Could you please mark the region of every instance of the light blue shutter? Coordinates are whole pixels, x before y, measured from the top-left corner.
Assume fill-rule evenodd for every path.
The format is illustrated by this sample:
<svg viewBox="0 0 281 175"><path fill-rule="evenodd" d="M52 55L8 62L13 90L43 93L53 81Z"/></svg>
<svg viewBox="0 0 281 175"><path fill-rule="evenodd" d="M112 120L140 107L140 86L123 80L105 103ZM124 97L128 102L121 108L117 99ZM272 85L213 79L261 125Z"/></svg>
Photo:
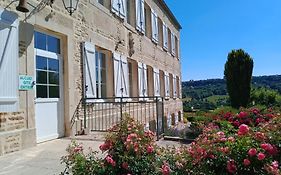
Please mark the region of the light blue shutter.
<svg viewBox="0 0 281 175"><path fill-rule="evenodd" d="M121 5L119 1L120 0L111 0L111 5L112 9L111 7L112 12L116 14L117 15L119 15L119 10Z"/></svg>
<svg viewBox="0 0 281 175"><path fill-rule="evenodd" d="M136 0L136 28L139 32L144 33L145 33L145 21L144 6L144 0Z"/></svg>
<svg viewBox="0 0 281 175"><path fill-rule="evenodd" d="M115 53L113 54L114 64L114 82L115 96L117 97L121 97L122 93L122 89L121 91L122 86L121 83L122 85L121 78L122 78L121 73L121 55L119 53Z"/></svg>
<svg viewBox="0 0 281 175"><path fill-rule="evenodd" d="M139 96L141 97L145 96L143 94L143 67L142 63L138 62L138 78L139 92Z"/></svg>
<svg viewBox="0 0 281 175"><path fill-rule="evenodd" d="M156 13L152 8L151 10L151 14L152 30L152 40L157 43L158 43L158 18Z"/></svg>
<svg viewBox="0 0 281 175"><path fill-rule="evenodd" d="M95 50L95 46L92 44L88 42L86 42L82 45L84 45L84 50L83 55L84 59L84 75L85 81L84 79L85 84L85 88L86 92L85 93L87 98L95 98L97 97L96 92L96 63Z"/></svg>
<svg viewBox="0 0 281 175"><path fill-rule="evenodd" d="M156 96L160 96L160 80L159 69L155 68L154 67L153 73L154 71L154 95Z"/></svg>
<svg viewBox="0 0 281 175"><path fill-rule="evenodd" d="M167 26L163 21L163 48L166 50L168 50L168 30Z"/></svg>
<svg viewBox="0 0 281 175"><path fill-rule="evenodd" d="M167 72L165 72L165 96L168 97L170 96L170 88L169 77L169 73Z"/></svg>
<svg viewBox="0 0 281 175"><path fill-rule="evenodd" d="M128 64L126 56L122 55L121 58L121 63L122 67L121 71L122 79L123 97L129 97L129 79L128 68Z"/></svg>
<svg viewBox="0 0 281 175"><path fill-rule="evenodd" d="M171 47L172 55L175 56L175 37L174 33L171 32Z"/></svg>
<svg viewBox="0 0 281 175"><path fill-rule="evenodd" d="M126 0L119 0L120 6L119 13L119 15L123 20L126 16Z"/></svg>
<svg viewBox="0 0 281 175"><path fill-rule="evenodd" d="M1 83L0 90L0 112L17 112L19 107L18 102L18 73L19 51L18 22L18 16L14 13L13 13L0 9L0 67L0 85Z"/></svg>

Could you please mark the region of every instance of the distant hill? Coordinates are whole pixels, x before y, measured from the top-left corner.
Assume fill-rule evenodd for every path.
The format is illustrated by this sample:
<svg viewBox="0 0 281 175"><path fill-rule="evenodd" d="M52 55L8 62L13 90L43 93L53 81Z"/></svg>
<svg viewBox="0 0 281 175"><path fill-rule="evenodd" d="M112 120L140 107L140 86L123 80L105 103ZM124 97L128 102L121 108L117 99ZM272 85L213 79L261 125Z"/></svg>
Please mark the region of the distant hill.
<svg viewBox="0 0 281 175"><path fill-rule="evenodd" d="M196 106L201 107L203 103L203 106L212 106L212 104L217 105L222 105L227 104L227 96L226 83L224 79L207 79L209 80L188 81L182 82L182 92L185 106ZM260 87L264 87L272 89L278 91L281 95L281 75L273 75L269 76L261 76L253 77L252 80L252 87L256 88Z"/></svg>

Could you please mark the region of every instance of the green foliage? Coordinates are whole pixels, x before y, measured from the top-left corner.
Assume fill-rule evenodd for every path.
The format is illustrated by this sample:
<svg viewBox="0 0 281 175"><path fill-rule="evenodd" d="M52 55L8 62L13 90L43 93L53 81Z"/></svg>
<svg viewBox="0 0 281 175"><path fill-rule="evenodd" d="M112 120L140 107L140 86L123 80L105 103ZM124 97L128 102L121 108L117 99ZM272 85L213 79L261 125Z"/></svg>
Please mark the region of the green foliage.
<svg viewBox="0 0 281 175"><path fill-rule="evenodd" d="M253 61L249 54L248 54L241 49L237 50L232 50L228 55L227 61L225 65L224 75L226 80L227 90L230 98L231 106L237 108L242 107L240 106L245 107L248 105L250 98L251 83L253 67Z"/></svg>
<svg viewBox="0 0 281 175"><path fill-rule="evenodd" d="M258 89L253 89L251 93L251 101L255 103L256 104L260 105L273 106L280 106L281 100L281 96L277 91L265 88L256 88Z"/></svg>

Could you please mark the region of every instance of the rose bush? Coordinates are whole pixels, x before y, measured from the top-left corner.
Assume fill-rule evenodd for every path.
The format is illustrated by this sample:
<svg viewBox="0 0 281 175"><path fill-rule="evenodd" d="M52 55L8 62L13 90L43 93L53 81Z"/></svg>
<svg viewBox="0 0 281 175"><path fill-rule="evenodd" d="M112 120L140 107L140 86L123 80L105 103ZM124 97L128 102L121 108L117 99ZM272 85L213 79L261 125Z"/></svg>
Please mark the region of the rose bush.
<svg viewBox="0 0 281 175"><path fill-rule="evenodd" d="M199 136L194 142L187 146L167 148L161 148L156 146L154 133L144 130L144 126L127 117L122 122L110 129L105 141L99 148L104 154L103 158L97 158L95 151L85 156L83 151L83 147L75 142L67 149L69 154L62 159L66 166L66 172L72 172L73 174L128 175L181 175L192 174L196 175L201 174L215 175L234 174L251 174L264 175L269 174L276 175L280 175L281 149L281 117L279 113L271 110L263 111L256 108L244 109L238 113L223 112L215 116L213 122L207 123Z"/></svg>

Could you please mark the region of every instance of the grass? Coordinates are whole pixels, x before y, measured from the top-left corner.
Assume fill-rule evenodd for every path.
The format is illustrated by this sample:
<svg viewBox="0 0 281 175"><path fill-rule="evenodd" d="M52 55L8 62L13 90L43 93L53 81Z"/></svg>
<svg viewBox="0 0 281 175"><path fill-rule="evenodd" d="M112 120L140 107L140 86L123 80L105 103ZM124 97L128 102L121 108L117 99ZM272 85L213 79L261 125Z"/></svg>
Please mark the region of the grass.
<svg viewBox="0 0 281 175"><path fill-rule="evenodd" d="M214 96L210 96L206 98L207 100L208 101L215 104L216 103L218 102L216 101L223 100L227 100L228 99L228 95L212 95Z"/></svg>

